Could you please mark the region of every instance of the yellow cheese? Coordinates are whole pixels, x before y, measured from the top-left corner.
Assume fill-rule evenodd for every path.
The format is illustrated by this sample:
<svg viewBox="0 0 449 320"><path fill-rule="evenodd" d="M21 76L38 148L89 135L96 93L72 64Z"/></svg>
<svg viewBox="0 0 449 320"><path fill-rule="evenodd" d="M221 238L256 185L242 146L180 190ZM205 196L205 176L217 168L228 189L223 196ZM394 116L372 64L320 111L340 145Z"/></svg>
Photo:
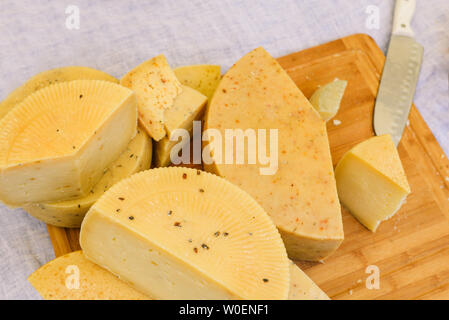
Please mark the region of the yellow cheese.
<svg viewBox="0 0 449 320"><path fill-rule="evenodd" d="M152 144L151 140L144 130L139 129L137 135L133 138L124 152L113 162L109 166L100 180L92 189L87 196L82 198L63 201L33 204L25 205L24 209L34 217L45 222L45 223L60 227L79 228L86 213L89 209L98 199L106 191L114 184L123 179L137 172L150 168L152 155Z"/></svg>
<svg viewBox="0 0 449 320"><path fill-rule="evenodd" d="M193 121L202 117L204 109L207 103L207 97L195 90L187 86L183 86L183 91L175 98L173 106L165 112L165 128L168 135L156 143L156 148L155 163L157 167L170 165L170 152L173 146L179 142L177 141L171 141L170 138L175 129L184 129L192 133Z"/></svg>
<svg viewBox="0 0 449 320"><path fill-rule="evenodd" d="M408 194L411 192L399 155L390 135L382 135L373 137L357 145L346 153L339 162L336 168L335 172L339 197L343 205L364 225L371 231L375 231L381 222L390 218L398 211Z"/></svg>
<svg viewBox="0 0 449 320"><path fill-rule="evenodd" d="M150 300L151 298L134 289L129 285L108 271L91 262L85 258L81 251L76 251L54 259L34 272L28 279L28 280L43 298L49 300ZM327 295L318 287L292 262L290 262L290 276L291 278L289 296L288 300L328 300Z"/></svg>
<svg viewBox="0 0 449 320"><path fill-rule="evenodd" d="M280 65L261 47L247 54L230 69L222 79L206 112L206 129L218 129L222 137L226 137L225 129L266 129L266 148L276 161L272 174L262 174L260 169L268 165L257 159L255 164L245 163L244 165L236 163L234 154L234 163L226 164L220 153L213 153L214 164L206 164L205 168L225 178L243 189L255 198L269 214L278 228L284 241L290 258L297 260L321 260L336 250L344 238L341 216L325 123ZM270 143L277 141L275 137L271 140L270 128L278 131L278 143L277 150L270 150ZM248 144L244 144L245 157L248 152ZM222 150L226 150L225 138L223 138Z"/></svg>
<svg viewBox="0 0 449 320"><path fill-rule="evenodd" d="M318 111L323 120L328 121L336 115L338 111L347 85L347 81L337 79L317 89L311 97L310 102L314 108Z"/></svg>
<svg viewBox="0 0 449 320"><path fill-rule="evenodd" d="M289 296L288 300L330 300L328 296L297 266L294 262L290 261L290 287Z"/></svg>
<svg viewBox="0 0 449 320"><path fill-rule="evenodd" d="M216 65L192 65L190 66L185 66L174 69L174 72L179 81L184 85L186 85L200 92L207 97L209 101L210 101L221 78L221 73L220 66Z"/></svg>
<svg viewBox="0 0 449 320"><path fill-rule="evenodd" d="M148 297L134 289L108 271L91 262L84 257L81 251L75 251L53 260L43 266L30 275L28 280L43 298L47 300L146 300Z"/></svg>
<svg viewBox="0 0 449 320"><path fill-rule="evenodd" d="M85 257L114 273L140 291L157 299L286 299L289 291L289 262L281 239L274 225L262 208L246 193L227 181L202 171L178 167L152 169L139 173L114 185L92 207L82 223L80 241Z"/></svg>
<svg viewBox="0 0 449 320"><path fill-rule="evenodd" d="M75 66L69 66L49 70L40 73L27 80L24 84L17 88L8 95L7 98L0 103L0 119L16 105L24 100L28 96L38 90L55 83L76 80L103 80L118 83L120 82L118 80L108 74L98 70L87 67Z"/></svg>
<svg viewBox="0 0 449 320"><path fill-rule="evenodd" d="M141 64L132 70L121 79L121 84L133 90L137 95L139 115L139 121L153 139L157 141L161 140L166 134L164 123L164 114L167 109L171 108L177 95L181 93L182 89L181 84L168 64L167 60L162 54Z"/></svg>
<svg viewBox="0 0 449 320"><path fill-rule="evenodd" d="M85 196L102 176L104 169L121 154L137 131L137 113L136 100L133 91L111 82L92 80L75 80L75 81L59 83L40 90L28 97L0 120L0 200L11 205L22 205L27 203L53 201Z"/></svg>

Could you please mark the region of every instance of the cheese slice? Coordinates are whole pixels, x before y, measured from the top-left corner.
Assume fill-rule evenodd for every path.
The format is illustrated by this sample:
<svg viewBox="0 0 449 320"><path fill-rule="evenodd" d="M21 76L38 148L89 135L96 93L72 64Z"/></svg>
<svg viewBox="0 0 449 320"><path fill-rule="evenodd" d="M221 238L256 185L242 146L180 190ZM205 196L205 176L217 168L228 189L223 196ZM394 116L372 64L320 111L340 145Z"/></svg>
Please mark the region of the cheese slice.
<svg viewBox="0 0 449 320"><path fill-rule="evenodd" d="M75 251L55 259L41 267L29 276L28 280L31 284L44 299L49 300L150 300L151 298L141 293L105 269L98 266L85 258L81 251ZM290 262L290 280L289 300L327 300L330 298L292 262Z"/></svg>
<svg viewBox="0 0 449 320"><path fill-rule="evenodd" d="M231 68L222 79L207 110L205 118L205 129L218 129L222 137L222 153L216 152L211 156L215 163L205 165L205 169L220 175L246 191L258 201L271 217L281 233L290 258L294 260L321 260L336 250L344 238L340 205L338 199L325 123L280 65L261 47L247 54ZM227 164L223 158L226 148L226 133L228 129L254 130L265 129L267 154L273 154L275 160L271 174L261 174L261 169L268 166L259 159L252 165L247 160L243 165L237 163L235 154L233 163ZM270 150L271 136L270 129L277 130L278 139L273 135L274 142L278 143L277 150ZM243 153L248 154L248 143L244 143ZM260 139L259 145L263 145L264 141Z"/></svg>
<svg viewBox="0 0 449 320"><path fill-rule="evenodd" d="M137 172L149 169L151 164L152 152L152 141L144 130L138 129L137 135L131 141L125 151L113 162L107 167L101 179L92 189L87 196L82 198L62 201L32 204L23 207L26 211L36 218L54 226L72 228L79 228L84 217L88 210L98 199L102 195L113 185L119 181Z"/></svg>
<svg viewBox="0 0 449 320"><path fill-rule="evenodd" d="M181 84L168 64L167 60L162 54L141 64L132 70L121 79L121 84L133 90L137 94L139 122L147 131L150 136L157 142L167 135L166 134L164 123L164 114L166 110L172 107L176 96L182 92Z"/></svg>
<svg viewBox="0 0 449 320"><path fill-rule="evenodd" d="M334 117L337 113L340 107L341 102L347 85L347 81L337 79L317 89L311 97L310 102L314 108L318 111L323 120L327 121Z"/></svg>
<svg viewBox="0 0 449 320"><path fill-rule="evenodd" d="M28 280L43 298L47 300L145 300L149 298L119 279L111 273L86 259L81 251L75 251L55 259L44 265L29 276Z"/></svg>
<svg viewBox="0 0 449 320"><path fill-rule="evenodd" d="M100 179L105 168L121 154L136 133L137 119L136 99L132 91L111 82L92 80L75 80L75 81L59 83L40 90L28 97L0 120L0 199L7 204L13 205L60 200L85 196Z"/></svg>
<svg viewBox="0 0 449 320"><path fill-rule="evenodd" d="M27 80L24 84L17 88L8 95L7 98L0 103L0 119L4 116L16 105L23 101L26 97L39 90L52 84L68 81L77 80L102 80L119 83L119 81L107 73L87 67L75 66L68 66L45 71L40 73Z"/></svg>
<svg viewBox="0 0 449 320"><path fill-rule="evenodd" d="M319 288L294 262L290 260L290 287L288 300L330 300L326 293Z"/></svg>
<svg viewBox="0 0 449 320"><path fill-rule="evenodd" d="M121 181L106 192L92 207L82 223L80 238L81 248L88 259L109 270L141 292L157 299L286 299L289 291L289 262L281 239L273 223L261 207L246 193L225 180L202 171L179 167L170 167L147 170Z"/></svg>
<svg viewBox="0 0 449 320"><path fill-rule="evenodd" d="M193 126L193 121L201 118L207 102L207 97L195 90L187 86L183 86L183 91L175 98L173 106L165 112L165 128L168 135L156 143L155 165L159 167L162 166L166 166L170 164L170 152L173 146L179 142L177 141L171 141L170 138L176 129L182 129L186 130L191 134Z"/></svg>
<svg viewBox="0 0 449 320"><path fill-rule="evenodd" d="M390 218L398 211L408 194L411 192L399 155L390 135L383 135L373 137L357 145L347 152L341 159L337 165L335 172L339 197L343 205L366 227L371 231L375 231L381 222Z"/></svg>
<svg viewBox="0 0 449 320"><path fill-rule="evenodd" d="M188 86L200 92L207 97L209 101L210 101L221 78L221 71L220 66L216 65L191 65L189 66L184 66L174 69L174 72L179 81L184 85Z"/></svg>

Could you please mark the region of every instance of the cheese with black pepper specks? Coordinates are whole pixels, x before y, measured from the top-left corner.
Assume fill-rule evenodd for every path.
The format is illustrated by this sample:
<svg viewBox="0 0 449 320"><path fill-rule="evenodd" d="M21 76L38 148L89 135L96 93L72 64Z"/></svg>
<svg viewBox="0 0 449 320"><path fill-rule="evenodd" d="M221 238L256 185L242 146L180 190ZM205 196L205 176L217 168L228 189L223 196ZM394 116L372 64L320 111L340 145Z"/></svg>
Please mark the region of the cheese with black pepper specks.
<svg viewBox="0 0 449 320"><path fill-rule="evenodd" d="M114 185L97 201L87 214L82 224L80 236L80 244L86 258L109 270L131 284L138 290L157 299L287 299L290 279L289 261L279 233L267 214L247 193L221 178L203 171L179 167L153 169L139 173Z"/></svg>
<svg viewBox="0 0 449 320"><path fill-rule="evenodd" d="M281 66L261 47L247 54L232 67L222 79L207 110L205 120L206 124L205 129L219 129L224 138L226 129L278 129L278 167L275 175L261 175L259 169L266 166L259 161L255 164L226 164L214 154L215 163L205 166L207 171L211 171L225 178L245 190L257 200L271 217L278 228L284 241L290 258L297 260L322 260L336 250L344 238L340 206L337 193L325 123ZM271 146L267 140L267 151Z"/></svg>

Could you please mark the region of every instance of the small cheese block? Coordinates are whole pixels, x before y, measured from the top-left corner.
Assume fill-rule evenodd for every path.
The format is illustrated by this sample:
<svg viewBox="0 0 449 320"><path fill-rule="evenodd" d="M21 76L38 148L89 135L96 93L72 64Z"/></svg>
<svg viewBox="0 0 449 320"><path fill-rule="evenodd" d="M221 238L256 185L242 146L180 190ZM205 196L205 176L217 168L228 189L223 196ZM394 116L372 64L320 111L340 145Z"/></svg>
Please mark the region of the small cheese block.
<svg viewBox="0 0 449 320"><path fill-rule="evenodd" d="M336 250L344 238L340 204L338 199L327 133L325 123L307 99L280 65L262 48L257 48L240 59L225 75L219 85L206 112L205 121L205 129L218 129L222 137L226 137L226 130L231 129L251 130L265 129L267 157L273 153L271 169L261 172L270 165L262 162L259 154L254 165L245 161L244 165L237 163L235 154L232 163L226 163L226 138L222 139L222 152L215 152L212 156L214 163L205 165L205 169L220 175L246 191L258 201L271 217L281 233L290 258L294 260L322 260ZM248 156L248 144L246 141L243 150L246 159ZM277 147L277 154L270 150L270 143ZM270 129L277 130L277 136L271 137ZM263 145L262 139L258 144Z"/></svg>
<svg viewBox="0 0 449 320"><path fill-rule="evenodd" d="M168 135L156 143L156 147L155 164L157 167L170 165L170 152L173 146L179 142L177 141L171 141L170 138L174 130L179 129L184 129L190 132L191 134L193 126L193 121L201 118L207 102L207 97L195 90L187 86L183 86L183 91L175 98L173 106L165 112L165 128Z"/></svg>
<svg viewBox="0 0 449 320"><path fill-rule="evenodd" d="M75 251L55 259L44 265L29 276L28 280L43 298L47 300L147 300L149 298L119 279L111 273L86 259L81 251Z"/></svg>
<svg viewBox="0 0 449 320"><path fill-rule="evenodd" d="M351 149L341 158L335 170L339 198L343 205L366 227L374 233L381 222L390 218L398 211L408 194L411 192L399 155L390 135L386 135L376 136L362 142Z"/></svg>
<svg viewBox="0 0 449 320"><path fill-rule="evenodd" d="M170 67L166 59L162 54L141 64L132 70L121 79L121 84L133 90L137 94L138 106L139 122L147 131L150 136L157 142L167 135L166 134L164 123L164 114L166 110L172 107L176 96L182 92L181 84Z"/></svg>
<svg viewBox="0 0 449 320"><path fill-rule="evenodd" d="M87 195L103 174L104 169L122 153L136 133L137 121L137 109L135 96L131 90L111 82L92 80L76 80L52 85L36 92L28 97L0 120L0 200L11 205L22 205L30 203L60 200L81 197Z"/></svg>
<svg viewBox="0 0 449 320"><path fill-rule="evenodd" d="M273 223L261 207L245 192L223 179L203 171L179 167L151 169L137 174L114 185L93 205L83 221L80 236L80 244L86 258L111 271L140 291L156 299L286 299L289 291L289 263L283 243Z"/></svg>
<svg viewBox="0 0 449 320"><path fill-rule="evenodd" d="M292 261L290 261L290 288L288 300L331 300L306 274Z"/></svg>
<svg viewBox="0 0 449 320"><path fill-rule="evenodd" d="M113 162L106 168L103 176L97 184L92 189L87 196L82 198L63 201L30 204L23 207L26 211L36 218L43 221L48 224L60 227L73 228L79 228L84 217L88 210L98 199L106 191L113 185L119 181L130 176L134 173L149 169L151 164L152 152L152 141L144 130L138 129L137 135L133 138L124 152Z"/></svg>
<svg viewBox="0 0 449 320"><path fill-rule="evenodd" d="M76 251L55 259L44 265L29 276L28 280L43 298L47 300L150 300L151 298L134 289L128 284L117 277L107 270L100 267L85 258L81 251ZM329 300L328 296L292 262L290 262L290 283L289 300ZM76 283L80 286L75 287Z"/></svg>
<svg viewBox="0 0 449 320"><path fill-rule="evenodd" d="M17 88L8 95L7 98L0 103L0 119L16 105L23 101L29 95L43 88L55 83L76 80L103 80L113 82L118 84L119 81L107 73L87 67L75 66L68 66L45 71L40 73L27 80L24 84Z"/></svg>
<svg viewBox="0 0 449 320"><path fill-rule="evenodd" d="M188 66L184 66L174 69L174 72L179 81L184 85L186 85L198 91L207 96L208 100L211 100L217 86L221 79L221 71L220 66L216 65L192 65Z"/></svg>
<svg viewBox="0 0 449 320"><path fill-rule="evenodd" d="M327 121L334 117L337 113L340 107L341 102L347 85L347 81L337 79L317 89L311 97L310 102L314 108L318 111L323 120Z"/></svg>

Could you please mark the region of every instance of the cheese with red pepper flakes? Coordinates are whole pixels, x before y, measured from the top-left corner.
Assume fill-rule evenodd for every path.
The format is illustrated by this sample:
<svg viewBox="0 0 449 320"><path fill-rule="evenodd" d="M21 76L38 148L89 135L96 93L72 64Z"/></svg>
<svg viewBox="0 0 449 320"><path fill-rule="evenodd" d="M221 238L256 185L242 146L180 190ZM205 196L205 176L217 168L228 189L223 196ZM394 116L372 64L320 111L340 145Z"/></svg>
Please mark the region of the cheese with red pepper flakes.
<svg viewBox="0 0 449 320"><path fill-rule="evenodd" d="M113 82L118 84L120 82L110 75L106 73L92 68L79 66L69 66L48 70L40 73L27 80L24 84L17 88L8 95L6 99L0 102L0 119L10 111L15 106L21 102L31 94L52 84L76 80L103 80Z"/></svg>
<svg viewBox="0 0 449 320"><path fill-rule="evenodd" d="M338 198L325 123L281 66L261 47L247 54L228 71L221 81L207 110L205 118L206 125L205 129L218 129L224 138L228 129L266 129L266 150L270 153L270 129L278 130L277 166L272 174L262 174L261 169L268 165L257 159L255 164L227 164L222 156L226 153L215 152L212 156L214 163L206 164L205 168L225 178L249 193L269 214L278 228L284 241L290 258L297 260L322 260L336 250L344 238L340 205ZM246 157L248 152L248 146L246 142L243 149ZM227 149L223 138L222 150ZM259 145L264 141L258 141Z"/></svg>
<svg viewBox="0 0 449 320"><path fill-rule="evenodd" d="M165 111L172 107L176 96L182 92L182 88L181 84L170 67L166 59L162 54L141 64L132 70L121 79L120 84L134 91L137 94L139 122L146 130L151 137L157 142L167 135L166 134L164 116Z"/></svg>
<svg viewBox="0 0 449 320"><path fill-rule="evenodd" d="M337 182L338 193L342 203L365 227L374 232L382 221L389 219L398 211L411 191L397 150L390 135L382 135L373 137L360 143L347 152L341 159L338 164L335 171Z"/></svg>
<svg viewBox="0 0 449 320"><path fill-rule="evenodd" d="M11 205L22 205L31 203L71 199L87 195L103 174L105 168L120 156L136 133L137 123L137 105L134 93L127 88L111 82L95 80L77 80L52 85L42 89L29 96L0 120L0 200Z"/></svg>
<svg viewBox="0 0 449 320"><path fill-rule="evenodd" d="M108 271L86 259L81 251L76 251L55 259L44 265L29 276L28 280L31 284L44 299L49 300L146 300L150 298L134 289L126 283L118 278Z"/></svg>
<svg viewBox="0 0 449 320"><path fill-rule="evenodd" d="M123 179L128 177L133 174L150 168L152 156L152 144L151 140L145 131L139 128L136 136L130 142L128 146L119 157L106 168L102 177L96 185L92 189L86 197L69 200L53 202L35 203L24 206L24 209L34 217L48 224L60 227L75 228L79 228L84 217L91 206L114 184Z"/></svg>
<svg viewBox="0 0 449 320"><path fill-rule="evenodd" d="M97 201L87 214L82 224L79 242L86 258L109 270L141 292L157 299L288 299L290 276L289 261L279 233L269 217L256 201L245 192L224 179L203 171L179 167L152 169L139 173L114 185Z"/></svg>
<svg viewBox="0 0 449 320"><path fill-rule="evenodd" d="M176 140L172 142L171 138L176 129L182 129L187 130L191 135L193 127L193 121L201 118L206 105L207 105L207 97L199 92L187 86L183 86L183 91L175 98L173 106L165 112L165 128L168 135L156 143L156 147L155 160L155 164L157 167L170 165L170 154L171 150L175 144L180 143ZM189 143L190 139L187 140Z"/></svg>
<svg viewBox="0 0 449 320"><path fill-rule="evenodd" d="M290 261L290 287L289 296L288 300L331 300L306 274L292 261Z"/></svg>

